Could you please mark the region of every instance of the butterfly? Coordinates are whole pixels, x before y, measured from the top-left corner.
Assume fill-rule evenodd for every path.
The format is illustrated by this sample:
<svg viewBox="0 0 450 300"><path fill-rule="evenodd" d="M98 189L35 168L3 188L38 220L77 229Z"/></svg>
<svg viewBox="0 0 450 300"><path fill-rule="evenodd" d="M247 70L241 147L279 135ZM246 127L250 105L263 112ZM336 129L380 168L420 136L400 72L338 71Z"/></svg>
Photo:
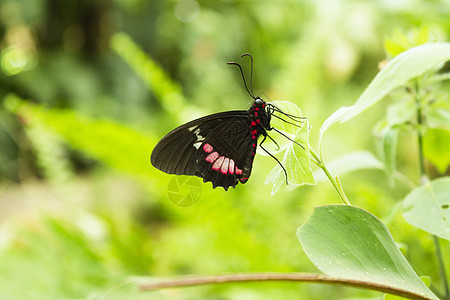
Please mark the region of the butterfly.
<svg viewBox="0 0 450 300"><path fill-rule="evenodd" d="M259 136L263 137L259 145L262 149L279 163L285 172L287 183L287 174L285 169L278 159L266 150L262 145L268 136L278 146L276 142L268 135L267 131L275 130L289 139L286 135L271 126L271 118L275 116L290 124L294 124L274 114L274 112L280 112L295 122L304 117L297 117L283 112L272 104L265 102L262 98L254 96L251 81L250 85L251 93L248 88L242 68L238 63L231 62L227 64L239 66L246 90L254 100L250 108L246 110L227 111L206 116L187 123L176 128L164 136L154 148L151 155L151 162L154 167L168 174L199 176L205 182L211 182L214 188L220 186L226 190L230 187L234 187L239 183L243 184L247 182L251 174ZM250 54L245 53L240 57L249 56L251 60L251 80L253 69L253 59Z"/></svg>

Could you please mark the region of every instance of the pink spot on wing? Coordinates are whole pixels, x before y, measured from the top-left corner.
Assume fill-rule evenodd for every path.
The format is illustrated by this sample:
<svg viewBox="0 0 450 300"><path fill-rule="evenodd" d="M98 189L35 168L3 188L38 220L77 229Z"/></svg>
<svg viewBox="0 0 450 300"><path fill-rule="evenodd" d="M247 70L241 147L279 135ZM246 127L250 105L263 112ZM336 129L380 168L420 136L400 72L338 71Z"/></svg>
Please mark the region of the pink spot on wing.
<svg viewBox="0 0 450 300"><path fill-rule="evenodd" d="M260 123L260 119L257 119L256 122L258 125Z"/></svg>
<svg viewBox="0 0 450 300"><path fill-rule="evenodd" d="M213 170L218 171L221 167L224 160L224 156L220 156L214 163L212 167Z"/></svg>
<svg viewBox="0 0 450 300"><path fill-rule="evenodd" d="M220 170L222 174L226 174L228 173L229 163L229 158L225 158L222 165Z"/></svg>
<svg viewBox="0 0 450 300"><path fill-rule="evenodd" d="M252 121L251 124L251 126L256 126L256 122L254 121Z"/></svg>
<svg viewBox="0 0 450 300"><path fill-rule="evenodd" d="M204 143L203 149L205 152L210 153L213 151L213 148L210 144L206 143L205 145Z"/></svg>
<svg viewBox="0 0 450 300"><path fill-rule="evenodd" d="M256 113L255 111L255 117L259 116L258 115L257 111Z"/></svg>
<svg viewBox="0 0 450 300"><path fill-rule="evenodd" d="M241 175L243 171L241 171L243 170L236 167L236 171L234 172L238 175Z"/></svg>
<svg viewBox="0 0 450 300"><path fill-rule="evenodd" d="M207 161L211 163L213 163L219 156L218 152L214 152L210 154L204 159Z"/></svg>
<svg viewBox="0 0 450 300"><path fill-rule="evenodd" d="M234 174L235 163L233 159L230 159L229 164L229 174Z"/></svg>

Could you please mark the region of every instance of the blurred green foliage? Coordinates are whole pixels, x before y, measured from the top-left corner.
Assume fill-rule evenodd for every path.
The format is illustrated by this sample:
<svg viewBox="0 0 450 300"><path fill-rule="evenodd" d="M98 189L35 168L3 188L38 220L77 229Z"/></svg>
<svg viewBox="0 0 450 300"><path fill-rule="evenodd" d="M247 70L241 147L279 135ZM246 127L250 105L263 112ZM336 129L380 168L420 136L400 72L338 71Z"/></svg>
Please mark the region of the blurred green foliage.
<svg viewBox="0 0 450 300"><path fill-rule="evenodd" d="M172 177L153 168L149 161L151 150L160 137L179 124L208 113L234 109L245 109L250 100L235 69L224 63L239 60L240 53L251 52L255 58L254 89L265 99L291 101L299 106L311 125L310 136L316 146L320 124L340 106L352 104L378 71L379 63L405 49L428 40L448 41L450 30L450 9L446 1L279 1L111 0L107 1L3 0L0 4L0 177L0 299L100 298L191 299L340 299L347 297L373 297L377 293L340 287L280 283L200 287L141 294L126 280L130 276L165 276L260 271L316 271L303 253L295 235L296 228L305 221L314 206L341 202L327 182L312 187L283 188L272 198L264 180L276 163L269 157L257 156L250 182L227 192L202 183L202 197L196 205L185 208L174 205L167 196L168 182ZM407 224L394 207L410 190L400 183L390 188L388 178L378 169L347 174L341 180L351 202L386 220L395 240L402 243L405 255L419 274L438 278L433 243L428 234ZM354 120L330 129L323 147L324 159L329 160L353 150L376 148L372 128L385 114L386 106L380 104ZM432 130L426 141L425 153L429 160L428 168L433 175L448 173L447 129ZM418 183L417 153L413 133L403 132L399 137L397 149L411 149L398 155L397 168ZM431 95L447 110L448 104L449 80L434 84ZM443 253L448 256L450 243L442 241ZM433 122L449 119L436 112ZM397 93L388 97L395 101Z"/></svg>

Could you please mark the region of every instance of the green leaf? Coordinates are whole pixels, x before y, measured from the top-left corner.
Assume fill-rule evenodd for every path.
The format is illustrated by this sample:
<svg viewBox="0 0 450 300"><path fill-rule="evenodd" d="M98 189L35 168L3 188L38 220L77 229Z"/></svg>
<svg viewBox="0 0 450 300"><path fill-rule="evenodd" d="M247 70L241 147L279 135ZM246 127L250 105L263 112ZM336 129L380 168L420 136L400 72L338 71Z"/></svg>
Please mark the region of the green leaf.
<svg viewBox="0 0 450 300"><path fill-rule="evenodd" d="M450 130L450 108L445 108L439 107L435 108L431 107L428 112L427 117L427 122L430 127L436 128L440 128Z"/></svg>
<svg viewBox="0 0 450 300"><path fill-rule="evenodd" d="M406 32L398 29L395 29L392 35L392 37L385 40L385 47L386 51L390 57L394 57L406 50L416 46L424 44L428 42L433 42L430 38L430 31L428 26L422 26Z"/></svg>
<svg viewBox="0 0 450 300"><path fill-rule="evenodd" d="M416 112L417 108L415 102L410 98L405 100L402 94L400 101L396 101L388 106L387 111L386 119L389 126L392 127L396 125L401 125L410 122L416 118Z"/></svg>
<svg viewBox="0 0 450 300"><path fill-rule="evenodd" d="M427 159L436 167L441 174L445 173L445 172L450 164L450 131L441 129L429 129L426 134L424 138L424 154Z"/></svg>
<svg viewBox="0 0 450 300"><path fill-rule="evenodd" d="M431 299L438 299L427 287L417 275L397 247L390 233L384 224L372 214L360 208L346 205L329 205L315 208L313 213L305 224L299 227L297 233L298 238L306 254L318 269L328 275L342 279L366 281L375 284L385 285L396 289L407 290L422 295Z"/></svg>
<svg viewBox="0 0 450 300"><path fill-rule="evenodd" d="M286 170L289 184L297 185L310 184L316 184L312 173L309 148L309 123L305 118L302 128L294 140L305 148L301 147L295 143L291 142L283 157L282 163ZM265 182L266 184L273 183L272 195L274 195L286 180L284 172L278 163L271 171L267 177Z"/></svg>
<svg viewBox="0 0 450 300"><path fill-rule="evenodd" d="M338 158L334 160L329 163L327 163L327 167L331 174L340 177L345 174L355 171L366 169L383 169L384 167L381 161L376 158L373 154L367 151L354 151ZM327 180L327 178L321 169L314 172L314 178L319 182Z"/></svg>
<svg viewBox="0 0 450 300"><path fill-rule="evenodd" d="M153 180L161 178L154 175L155 169L151 167L149 159L151 151L156 143L156 139L148 134L120 124L116 123L112 120L97 120L89 117L79 112L67 109L44 108L43 106L30 104L11 94L12 99L16 102L16 112L26 123L28 127L33 126L41 126L42 129L49 129L60 136L75 149L79 150L91 157L119 170L147 179L150 178Z"/></svg>
<svg viewBox="0 0 450 300"><path fill-rule="evenodd" d="M409 193L403 201L403 215L407 222L416 227L445 239L450 240L450 177L444 177L432 181L422 186L415 189Z"/></svg>
<svg viewBox="0 0 450 300"><path fill-rule="evenodd" d="M319 153L321 153L321 145L324 134L330 126L337 122L345 122L355 117L379 101L390 92L394 89L406 84L409 80L422 74L427 71L435 69L450 59L450 43L428 43L408 50L397 56L388 63L386 67L381 70L367 88L353 105L348 107L346 106L342 107L325 120L320 130L319 145Z"/></svg>
<svg viewBox="0 0 450 300"><path fill-rule="evenodd" d="M386 39L384 45L385 48L390 57L394 57L406 50L404 46L390 39Z"/></svg>
<svg viewBox="0 0 450 300"><path fill-rule="evenodd" d="M385 166L385 170L392 185L394 182L394 174L396 170L396 161L397 145L399 130L398 128L392 128L383 136L382 145L382 155Z"/></svg>

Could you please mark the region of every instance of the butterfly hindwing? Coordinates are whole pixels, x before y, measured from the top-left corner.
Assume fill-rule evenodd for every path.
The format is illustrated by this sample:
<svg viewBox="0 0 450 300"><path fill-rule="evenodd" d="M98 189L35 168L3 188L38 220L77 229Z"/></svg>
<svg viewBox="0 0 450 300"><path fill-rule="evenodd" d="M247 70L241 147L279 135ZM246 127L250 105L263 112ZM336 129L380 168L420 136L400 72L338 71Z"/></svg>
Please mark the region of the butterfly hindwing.
<svg viewBox="0 0 450 300"><path fill-rule="evenodd" d="M250 175L252 163L253 159L249 160L249 154L251 157L252 146L253 142L250 129L250 122L248 118L235 118L226 122L225 126L219 126L210 131L197 151L196 158L199 167L196 175L203 178L204 182L212 181L213 187L222 186L226 191L230 186L234 187L239 182L245 183Z"/></svg>
<svg viewBox="0 0 450 300"><path fill-rule="evenodd" d="M221 186L226 189L230 186L235 186L239 179L250 175L251 167L246 169L248 174L243 173L243 169L247 159L250 136L248 111L230 111L211 115L192 121L181 126L168 133L156 146L152 152L151 159L153 166L169 174L184 175L195 175L203 178L204 182L211 181L214 187ZM210 154L203 150L206 144L210 145L214 151L220 154L217 159L223 156L223 160L228 163L228 170L225 174L225 167L222 168L223 162L219 169L213 167L215 162L217 167L216 160L212 161L212 156L206 161L206 157ZM235 168L230 172L230 161L233 160ZM228 161L224 160L228 157Z"/></svg>

